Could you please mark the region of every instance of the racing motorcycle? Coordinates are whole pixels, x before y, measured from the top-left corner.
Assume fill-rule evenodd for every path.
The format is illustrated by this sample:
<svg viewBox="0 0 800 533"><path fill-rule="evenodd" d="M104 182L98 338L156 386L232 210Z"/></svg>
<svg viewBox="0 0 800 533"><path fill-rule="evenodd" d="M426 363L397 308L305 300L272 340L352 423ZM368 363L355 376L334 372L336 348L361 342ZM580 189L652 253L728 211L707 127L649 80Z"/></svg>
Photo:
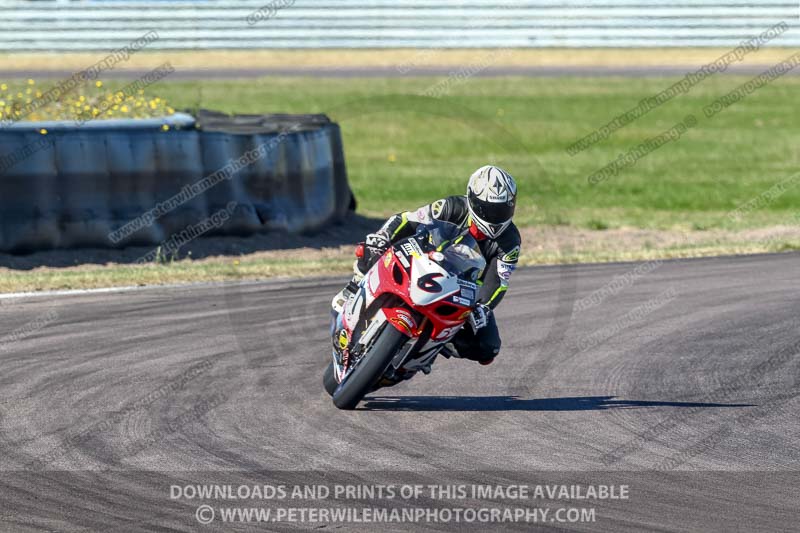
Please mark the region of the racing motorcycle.
<svg viewBox="0 0 800 533"><path fill-rule="evenodd" d="M445 346L467 322L475 306L478 295L478 280L487 265L476 240L467 231L452 223L434 220L429 224L420 224L415 234L392 245L373 265L338 310L334 305L331 322L332 360L323 374L323 384L338 409L354 409L366 394L384 386L391 386L411 378L420 370L427 374L437 355L454 356ZM365 253L363 245L358 245L356 255Z"/></svg>

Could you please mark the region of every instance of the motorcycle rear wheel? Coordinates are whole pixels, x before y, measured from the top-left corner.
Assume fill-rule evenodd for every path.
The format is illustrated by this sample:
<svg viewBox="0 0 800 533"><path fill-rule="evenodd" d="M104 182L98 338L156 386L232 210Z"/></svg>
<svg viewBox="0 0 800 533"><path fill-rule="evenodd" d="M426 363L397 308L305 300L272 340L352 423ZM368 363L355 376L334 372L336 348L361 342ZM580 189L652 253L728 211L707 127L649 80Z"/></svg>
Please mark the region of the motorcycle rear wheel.
<svg viewBox="0 0 800 533"><path fill-rule="evenodd" d="M374 342L353 371L335 390L332 396L333 402L336 407L343 410L353 410L367 393L371 391L373 386L380 378L396 354L398 349L407 341L407 337L390 324L386 323Z"/></svg>

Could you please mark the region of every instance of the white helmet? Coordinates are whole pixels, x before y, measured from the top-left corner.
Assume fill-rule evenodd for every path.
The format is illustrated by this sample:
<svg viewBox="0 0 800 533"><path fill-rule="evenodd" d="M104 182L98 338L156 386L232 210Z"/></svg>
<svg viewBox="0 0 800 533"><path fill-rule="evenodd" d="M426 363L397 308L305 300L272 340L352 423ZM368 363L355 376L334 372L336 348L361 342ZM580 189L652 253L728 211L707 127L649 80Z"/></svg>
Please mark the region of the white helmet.
<svg viewBox="0 0 800 533"><path fill-rule="evenodd" d="M496 166L488 165L480 168L473 173L468 181L467 194L469 211L472 221L480 232L491 238L496 238L510 225L515 211L517 189L515 181L510 174Z"/></svg>

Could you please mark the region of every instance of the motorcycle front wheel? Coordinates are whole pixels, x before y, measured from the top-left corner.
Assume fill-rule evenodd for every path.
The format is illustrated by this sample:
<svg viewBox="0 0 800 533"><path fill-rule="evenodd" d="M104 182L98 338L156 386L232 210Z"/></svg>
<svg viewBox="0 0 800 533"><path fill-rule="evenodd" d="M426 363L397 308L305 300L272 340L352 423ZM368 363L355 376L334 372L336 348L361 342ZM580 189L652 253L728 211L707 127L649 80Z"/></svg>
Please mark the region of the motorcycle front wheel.
<svg viewBox="0 0 800 533"><path fill-rule="evenodd" d="M325 391L331 396L333 396L334 392L338 386L338 382L336 380L333 361L327 367L324 372L322 380Z"/></svg>
<svg viewBox="0 0 800 533"><path fill-rule="evenodd" d="M343 382L337 386L332 395L334 404L338 409L349 410L354 409L367 393L371 391L373 386L380 378L398 351L409 338L390 324L386 323L371 346L363 356L356 366Z"/></svg>

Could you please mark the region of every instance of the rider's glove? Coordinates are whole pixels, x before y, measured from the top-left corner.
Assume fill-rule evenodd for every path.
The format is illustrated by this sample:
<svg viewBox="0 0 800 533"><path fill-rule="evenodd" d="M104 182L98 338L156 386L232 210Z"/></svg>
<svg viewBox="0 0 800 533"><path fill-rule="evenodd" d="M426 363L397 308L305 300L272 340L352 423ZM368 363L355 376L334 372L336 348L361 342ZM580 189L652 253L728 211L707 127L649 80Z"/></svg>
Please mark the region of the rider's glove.
<svg viewBox="0 0 800 533"><path fill-rule="evenodd" d="M391 244L389 237L383 232L379 232L368 234L366 237L365 246L372 252L379 256L383 254L388 249Z"/></svg>
<svg viewBox="0 0 800 533"><path fill-rule="evenodd" d="M477 334L478 330L484 327L488 324L489 316L491 312L491 309L483 304L478 303L469 316L469 323L475 333Z"/></svg>
<svg viewBox="0 0 800 533"><path fill-rule="evenodd" d="M363 276L377 260L391 245L391 241L386 233L379 231L379 232L368 234L364 243L365 251L362 257L359 257L356 263L356 266Z"/></svg>

